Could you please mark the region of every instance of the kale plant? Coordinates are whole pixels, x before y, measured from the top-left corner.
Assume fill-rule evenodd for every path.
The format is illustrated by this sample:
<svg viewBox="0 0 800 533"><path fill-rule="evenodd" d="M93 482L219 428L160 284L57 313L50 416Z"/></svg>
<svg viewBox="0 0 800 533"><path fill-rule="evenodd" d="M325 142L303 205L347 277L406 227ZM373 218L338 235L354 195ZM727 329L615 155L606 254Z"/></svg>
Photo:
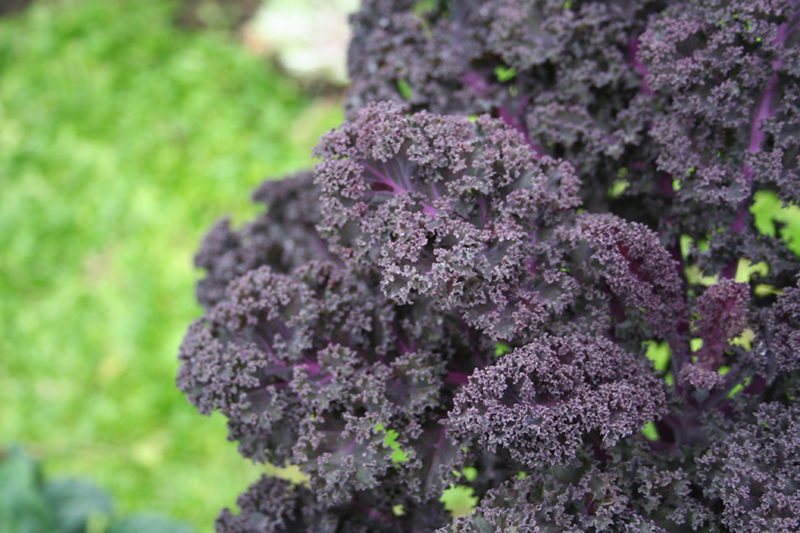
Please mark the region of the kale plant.
<svg viewBox="0 0 800 533"><path fill-rule="evenodd" d="M310 480L306 486L264 476L239 498L239 515L224 509L216 524L219 533L314 532L800 532L800 259L800 236L780 225L795 215L800 196L800 4L797 0L569 0L367 0L353 18L347 122L320 140L316 170L264 185L254 194L268 209L258 220L235 230L224 220L205 239L196 261L207 273L197 289L206 314L191 325L180 352L179 386L202 413L222 412L242 455L254 461L297 464ZM453 518L439 498L455 484L471 487L479 503L473 513Z"/></svg>

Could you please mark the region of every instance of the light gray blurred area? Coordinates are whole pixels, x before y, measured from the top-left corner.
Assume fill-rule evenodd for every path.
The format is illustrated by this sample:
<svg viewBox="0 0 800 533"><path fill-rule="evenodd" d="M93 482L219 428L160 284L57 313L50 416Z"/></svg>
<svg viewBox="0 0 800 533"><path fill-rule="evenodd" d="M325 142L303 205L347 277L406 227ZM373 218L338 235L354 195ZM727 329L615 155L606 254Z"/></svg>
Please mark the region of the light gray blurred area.
<svg viewBox="0 0 800 533"><path fill-rule="evenodd" d="M240 36L247 48L256 53L272 57L291 75L307 82L345 86L348 82L346 67L347 49L350 37L348 15L358 9L360 0L267 0L240 30Z"/></svg>

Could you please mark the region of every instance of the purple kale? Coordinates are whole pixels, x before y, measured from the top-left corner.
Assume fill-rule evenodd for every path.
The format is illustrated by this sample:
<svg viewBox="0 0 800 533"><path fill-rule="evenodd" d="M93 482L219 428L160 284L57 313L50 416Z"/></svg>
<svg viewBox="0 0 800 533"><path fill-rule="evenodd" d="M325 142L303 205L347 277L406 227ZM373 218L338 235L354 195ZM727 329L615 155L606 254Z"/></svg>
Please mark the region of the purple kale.
<svg viewBox="0 0 800 533"><path fill-rule="evenodd" d="M205 238L195 257L195 266L205 269L207 275L197 283L197 299L206 309L210 309L224 297L225 289L231 281L261 266L269 266L277 272L287 273L308 261L316 259L333 259L325 243L314 230L319 220L319 191L313 184L312 172L304 172L278 181L268 180L255 191L253 198L267 205L267 213L236 231L232 230L228 219L223 219L215 225Z"/></svg>
<svg viewBox="0 0 800 533"><path fill-rule="evenodd" d="M226 299L215 306L206 318L194 324L182 346L180 358L184 363L178 375L179 386L204 414L219 409L229 420L230 438L240 441L240 453L256 460L270 460L280 464L302 454L320 462L320 469L333 453L342 467L341 474L328 478L320 471L321 483L331 483L332 498L344 498L342 483L356 477L355 488L375 486L375 477L391 466L391 450L382 445L384 437L374 429L380 420L380 407L375 397L373 365L380 364L381 353L374 340L379 331L380 310L369 299L369 288L353 276L339 271L332 264L312 263L293 272L293 277L275 273L267 267L261 267L236 280L228 287ZM300 437L316 440L309 449L297 449ZM358 463L351 457L359 452Z"/></svg>
<svg viewBox="0 0 800 533"><path fill-rule="evenodd" d="M335 517L327 517L323 506L316 502L311 492L303 487L292 487L288 481L263 476L257 482L250 486L249 490L238 497L237 503L241 511L239 515L235 515L227 508L222 511L216 521L216 532L221 533L281 533L319 531L324 522L332 522L336 525Z"/></svg>
<svg viewBox="0 0 800 533"><path fill-rule="evenodd" d="M293 486L287 481L264 476L239 497L237 502L241 512L235 516L228 508L222 511L216 522L216 532L221 533L361 533L365 531L377 533L407 533L423 531L431 531L447 522L446 514L441 503L434 501L417 504L404 498L393 490L356 494L352 500L330 507L317 501L312 492L303 486ZM402 509L402 514L399 518L394 509Z"/></svg>
<svg viewBox="0 0 800 533"><path fill-rule="evenodd" d="M460 310L470 323L499 338L508 338L524 328L539 326L549 314L563 306L563 295L569 292L570 277L557 269L538 272L537 252L545 249L553 227L572 213L577 204L577 181L569 164L535 156L517 132L483 116L473 123L463 118L437 116L423 112L408 116L393 104L375 104L363 110L356 121L324 136L316 151L323 159L316 169L317 182L322 186L323 217L319 228L331 245L331 249L353 267L378 266L382 275L381 286L387 297L404 304L420 297L430 297L442 308ZM535 275L539 284L530 282Z"/></svg>
<svg viewBox="0 0 800 533"><path fill-rule="evenodd" d="M779 296L773 308L769 326L772 339L771 346L771 364L778 373L788 373L800 370L800 288L794 287Z"/></svg>
<svg viewBox="0 0 800 533"><path fill-rule="evenodd" d="M455 407L450 414L450 423L457 435L476 438L480 446L494 452L498 449L506 450L513 459L531 468L538 468L544 465L563 465L570 461L584 442L596 438L603 447L612 447L621 439L632 434L663 413L666 400L663 388L653 376L630 355L609 341L576 335L567 339L547 337L518 349L487 368L475 372L456 398Z"/></svg>
<svg viewBox="0 0 800 533"><path fill-rule="evenodd" d="M191 327L180 352L179 386L204 415L219 409L228 419L231 440L238 440L240 453L255 460L276 462L292 461L303 466L321 500L344 502L354 490L373 489L388 469L396 466L410 493L427 499L443 488L461 453L438 421L446 416L440 395L449 388L459 387L462 379L447 372L446 366L453 353L451 336L425 318L410 323L416 312L413 307L395 308L350 271L340 271L331 263L313 262L294 270L291 277L261 266L229 284L225 299ZM393 449L386 444L386 431L379 428L404 428L396 443L408 451L404 463L393 465Z"/></svg>
<svg viewBox="0 0 800 533"><path fill-rule="evenodd" d="M783 400L787 398L796 398L800 392L800 287L791 287L779 296L772 306L763 311L760 322L763 330L763 342L750 352L749 359L755 370L755 374L772 387L771 394L774 400Z"/></svg>
<svg viewBox="0 0 800 533"><path fill-rule="evenodd" d="M601 282L612 296L611 305L620 322L634 320L644 323L656 337L669 338L680 328L680 323L686 320L686 304L677 263L661 245L657 236L648 228L640 224L627 222L617 217L606 215L587 215L580 216L566 238L573 250L582 252L577 266L578 274L585 277L593 283Z"/></svg>
<svg viewBox="0 0 800 533"><path fill-rule="evenodd" d="M436 533L501 533L511 531L523 533L550 533L643 531L657 533L716 532L715 517L692 496L691 480L681 468L662 469L654 455L639 445L626 449L614 450L606 464L598 464L589 453L582 453L567 466L555 468L537 468L527 475L508 480L488 492L473 515L454 520L450 527L442 528ZM672 457L677 465L680 459Z"/></svg>
<svg viewBox="0 0 800 533"><path fill-rule="evenodd" d="M800 169L798 165L800 116L798 112L800 78L797 22L800 10L795 1L676 2L651 23L642 37L641 59L648 67L647 83L663 101L664 108L658 115L649 134L660 148L656 166L672 180L671 217L662 219L662 228L676 238L678 231L709 242L710 253L697 255L701 268L733 278L736 263L743 256L754 262L769 261L773 273L794 269L795 258L782 245L756 233L750 211L755 191L774 190L786 202L797 202L800 198Z"/></svg>
<svg viewBox="0 0 800 533"><path fill-rule="evenodd" d="M616 2L568 2L549 0L434 1L421 11L421 3L384 0L371 0L353 17L354 37L350 47L349 70L354 83L347 102L349 118L355 118L358 111L371 102L387 100L438 113L475 115L489 112L520 132L536 153L569 158L586 186L584 197L590 205L605 203L605 191L620 168L642 164L641 156L634 151L646 135L651 107L637 98L643 91L646 69L637 58L638 38L646 27L646 16L662 7L658 1Z"/></svg>
<svg viewBox="0 0 800 533"><path fill-rule="evenodd" d="M752 424L741 424L737 430L712 446L702 457L697 457L699 479L703 487L705 497L711 500L711 505L722 505L721 522L727 530L748 533L764 532L787 533L800 531L800 410L796 407L787 407L777 403L766 403L759 406Z"/></svg>
<svg viewBox="0 0 800 533"><path fill-rule="evenodd" d="M699 389L709 390L723 386L727 380L719 371L726 362L724 353L731 347L730 342L740 335L745 329L747 324L747 303L749 299L749 287L743 283L737 283L730 280L724 280L708 288L700 297L695 308L695 320L693 326L693 335L702 342L700 348L692 354L692 362L685 361L680 370L680 378L684 382Z"/></svg>
<svg viewBox="0 0 800 533"><path fill-rule="evenodd" d="M180 351L179 387L203 414L219 411L228 418L229 436L249 460L296 463L310 479L302 488L264 477L240 498L240 514L224 511L216 525L221 533L302 531L359 532L671 532L797 531L798 525L798 397L800 393L800 259L795 255L800 182L800 5L797 0L458 0L365 0L353 17L349 64L353 84L345 100L346 123L324 136L314 153L321 158L315 170L281 182L266 182L253 196L268 212L237 230L223 220L208 234L195 261L207 273L196 291L206 313L190 327ZM451 521L439 499L450 483L478 499L475 513Z"/></svg>

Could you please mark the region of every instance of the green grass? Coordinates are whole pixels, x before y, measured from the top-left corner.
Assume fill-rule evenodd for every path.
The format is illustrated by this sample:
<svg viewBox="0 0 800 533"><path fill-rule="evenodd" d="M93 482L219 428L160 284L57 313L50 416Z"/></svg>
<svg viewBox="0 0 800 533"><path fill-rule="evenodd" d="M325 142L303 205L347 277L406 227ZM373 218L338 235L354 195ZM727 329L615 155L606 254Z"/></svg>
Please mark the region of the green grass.
<svg viewBox="0 0 800 533"><path fill-rule="evenodd" d="M0 443L18 442L44 460L46 473L86 476L113 492L122 512L145 510L160 512L195 525L198 531L210 531L219 508L233 505L236 497L262 470L240 458L226 436L222 417L202 418L174 386L177 350L187 324L201 313L192 296L197 275L190 260L202 235L219 216L230 212L241 222L257 210L249 204L249 191L267 175L276 176L311 165L310 152L320 133L340 122L339 105L313 101L290 82L219 34L181 32L170 25L175 3L164 0L75 0L38 4L21 17L0 20Z"/></svg>

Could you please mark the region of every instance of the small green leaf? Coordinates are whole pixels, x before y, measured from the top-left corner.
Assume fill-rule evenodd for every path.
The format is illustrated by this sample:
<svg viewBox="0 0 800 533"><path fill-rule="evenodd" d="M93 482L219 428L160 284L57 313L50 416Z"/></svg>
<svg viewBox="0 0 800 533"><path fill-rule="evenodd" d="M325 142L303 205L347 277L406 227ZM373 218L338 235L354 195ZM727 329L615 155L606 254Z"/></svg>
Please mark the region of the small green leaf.
<svg viewBox="0 0 800 533"><path fill-rule="evenodd" d="M506 343L502 341L498 341L495 347L495 351L494 353L496 357L500 357L511 352L512 350L510 346Z"/></svg>
<svg viewBox="0 0 800 533"><path fill-rule="evenodd" d="M415 15L420 16L424 15L426 13L435 9L437 5L437 0L418 0L412 8L412 11Z"/></svg>
<svg viewBox="0 0 800 533"><path fill-rule="evenodd" d="M508 81L512 79L516 76L517 72L516 68L509 67L505 67L501 65L496 67L494 72L498 80L502 83Z"/></svg>
<svg viewBox="0 0 800 533"><path fill-rule="evenodd" d="M630 186L629 182L623 179L619 179L614 182L608 191L608 196L612 198L616 198L620 197L625 190Z"/></svg>
<svg viewBox="0 0 800 533"><path fill-rule="evenodd" d="M465 467L463 471L464 475L464 476L468 482L472 482L473 481L477 478L478 472L476 468L472 467Z"/></svg>
<svg viewBox="0 0 800 533"><path fill-rule="evenodd" d="M473 513L478 502L478 498L474 494L474 488L464 485L452 486L445 490L439 501L443 502L447 511L451 512L454 518L471 515Z"/></svg>
<svg viewBox="0 0 800 533"><path fill-rule="evenodd" d="M54 530L55 520L51 509L41 492L42 484L40 471L38 465L26 454L17 448L13 448L4 455L4 460L0 464L0 532L39 533L48 533Z"/></svg>
<svg viewBox="0 0 800 533"><path fill-rule="evenodd" d="M643 435L650 441L656 441L660 439L658 432L654 424L650 421L642 430Z"/></svg>
<svg viewBox="0 0 800 533"><path fill-rule="evenodd" d="M76 479L62 479L48 482L45 486L43 493L54 513L59 533L85 533L89 528L89 521L100 522L104 518L106 522L113 511L113 502L111 496L105 491L91 483Z"/></svg>
<svg viewBox="0 0 800 533"><path fill-rule="evenodd" d="M397 88L403 98L407 101L411 100L412 96L412 92L411 87L405 80L397 80Z"/></svg>
<svg viewBox="0 0 800 533"><path fill-rule="evenodd" d="M754 224L759 231L774 238L778 233L776 222L780 224L780 237L791 251L796 255L800 256L800 206L784 204L772 191L759 191L754 194L754 202L750 209L755 218Z"/></svg>
<svg viewBox="0 0 800 533"><path fill-rule="evenodd" d="M396 430L388 430L384 439L384 444L394 450L392 454L392 459L394 463L402 463L408 461L408 454L402 450L399 444L396 440L399 435Z"/></svg>
<svg viewBox="0 0 800 533"><path fill-rule="evenodd" d="M667 342L659 342L650 340L652 341L646 341L642 344L647 347L646 349L645 356L654 363L656 370L663 372L669 368L671 353L669 346Z"/></svg>

